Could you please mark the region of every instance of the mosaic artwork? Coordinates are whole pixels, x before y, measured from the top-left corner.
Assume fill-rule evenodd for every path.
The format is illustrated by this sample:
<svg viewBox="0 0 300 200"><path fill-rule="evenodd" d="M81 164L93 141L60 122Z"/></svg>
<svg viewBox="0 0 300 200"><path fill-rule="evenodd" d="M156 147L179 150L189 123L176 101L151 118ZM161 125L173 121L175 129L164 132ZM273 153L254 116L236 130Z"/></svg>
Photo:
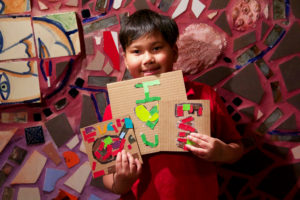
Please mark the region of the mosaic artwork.
<svg viewBox="0 0 300 200"><path fill-rule="evenodd" d="M115 172L115 161L118 153L124 150L131 153L134 158L138 158L142 164L142 160L141 156L134 132L132 120L128 117L117 119L95 124L81 129L81 133L84 139L86 149L89 159L93 175L94 178Z"/></svg>

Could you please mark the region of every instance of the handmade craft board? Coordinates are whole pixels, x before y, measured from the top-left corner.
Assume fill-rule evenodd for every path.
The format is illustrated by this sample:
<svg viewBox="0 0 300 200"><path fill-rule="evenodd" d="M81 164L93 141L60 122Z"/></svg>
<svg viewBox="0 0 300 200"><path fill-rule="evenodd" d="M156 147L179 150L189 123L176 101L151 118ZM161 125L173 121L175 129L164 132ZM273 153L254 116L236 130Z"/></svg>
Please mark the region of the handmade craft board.
<svg viewBox="0 0 300 200"><path fill-rule="evenodd" d="M75 12L67 12L65 13L60 13L42 16L37 17L33 17L33 26L35 34L35 39L39 58L52 58L56 57L78 55L81 51L80 47L80 43L77 23L76 16Z"/></svg>
<svg viewBox="0 0 300 200"><path fill-rule="evenodd" d="M93 177L96 178L106 174L115 173L115 162L117 154L123 150L123 149L132 154L134 158L138 158L142 163L142 159L134 132L132 120L127 116L125 117L119 118L108 121L96 123L96 124L82 128L81 132L84 142L86 149L87 154L89 159L92 171Z"/></svg>
<svg viewBox="0 0 300 200"><path fill-rule="evenodd" d="M186 101L178 100L171 100L169 101L162 101L159 103L160 115L160 139L161 143L160 148L161 151L177 151L175 152L185 151L184 144L191 144L187 139L188 135L193 132L205 134L210 136L210 104L209 100L184 100Z"/></svg>
<svg viewBox="0 0 300 200"><path fill-rule="evenodd" d="M30 103L40 103L40 92L38 72L37 65L37 61L14 61L12 62L0 62L0 86L1 84L0 93L0 105L3 104Z"/></svg>
<svg viewBox="0 0 300 200"><path fill-rule="evenodd" d="M0 60L16 59L25 58L32 58L36 56L33 36L33 30L31 24L31 20L30 16L8 16L0 18Z"/></svg>
<svg viewBox="0 0 300 200"><path fill-rule="evenodd" d="M174 99L187 100L186 95L185 87L181 70L170 72L161 74L157 76L149 76L108 84L108 89L112 113L113 118L117 118L125 114L130 115L135 127L135 131L140 149L142 155L160 151L159 130L160 125L159 120L159 111L158 102L161 100L169 100Z"/></svg>

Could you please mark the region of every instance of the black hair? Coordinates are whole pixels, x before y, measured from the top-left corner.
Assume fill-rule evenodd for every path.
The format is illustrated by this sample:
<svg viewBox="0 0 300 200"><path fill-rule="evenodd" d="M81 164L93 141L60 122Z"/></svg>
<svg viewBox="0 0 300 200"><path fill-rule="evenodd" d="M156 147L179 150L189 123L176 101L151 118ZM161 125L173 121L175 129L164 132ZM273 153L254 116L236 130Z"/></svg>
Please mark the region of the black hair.
<svg viewBox="0 0 300 200"><path fill-rule="evenodd" d="M147 34L153 33L153 32L157 31L161 33L165 41L172 47L175 45L179 34L178 27L174 20L167 16L161 15L151 10L147 9L143 9L137 11L124 20L124 23L122 23L121 28L119 35L119 39L123 49L125 51L128 46L135 40Z"/></svg>

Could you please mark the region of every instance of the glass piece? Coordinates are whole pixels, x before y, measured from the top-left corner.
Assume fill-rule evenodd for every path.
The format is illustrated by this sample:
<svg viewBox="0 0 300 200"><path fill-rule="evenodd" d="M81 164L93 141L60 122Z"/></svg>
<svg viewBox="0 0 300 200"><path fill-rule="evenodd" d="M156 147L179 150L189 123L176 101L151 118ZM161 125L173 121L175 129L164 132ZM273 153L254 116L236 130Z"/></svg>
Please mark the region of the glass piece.
<svg viewBox="0 0 300 200"><path fill-rule="evenodd" d="M268 66L263 59L260 59L255 62L256 64L267 79L269 79L272 75L273 77L273 73L272 71Z"/></svg>
<svg viewBox="0 0 300 200"><path fill-rule="evenodd" d="M275 24L271 31L268 35L264 42L265 45L270 46L274 45L274 44L279 38L283 33L286 30L277 24Z"/></svg>
<svg viewBox="0 0 300 200"><path fill-rule="evenodd" d="M247 64L247 62L251 59L255 57L260 53L260 49L255 45L253 46L244 52L239 56L237 58L238 63L243 66L243 65Z"/></svg>
<svg viewBox="0 0 300 200"><path fill-rule="evenodd" d="M275 122L281 118L283 114L281 110L278 108L276 108L268 117L259 127L257 130L258 131L263 134L267 132L267 131Z"/></svg>

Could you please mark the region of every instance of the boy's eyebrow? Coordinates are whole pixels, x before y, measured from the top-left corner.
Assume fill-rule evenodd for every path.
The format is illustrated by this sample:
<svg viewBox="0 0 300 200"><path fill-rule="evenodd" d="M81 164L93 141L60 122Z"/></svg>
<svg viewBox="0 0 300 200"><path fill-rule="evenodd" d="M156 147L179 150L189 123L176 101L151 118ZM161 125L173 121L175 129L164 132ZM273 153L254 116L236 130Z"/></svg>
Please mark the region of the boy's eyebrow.
<svg viewBox="0 0 300 200"><path fill-rule="evenodd" d="M141 45L135 44L131 44L133 45L129 45L128 48L138 48L144 45L142 43ZM152 46L159 44L162 44L162 42L160 41L156 41L150 44Z"/></svg>

